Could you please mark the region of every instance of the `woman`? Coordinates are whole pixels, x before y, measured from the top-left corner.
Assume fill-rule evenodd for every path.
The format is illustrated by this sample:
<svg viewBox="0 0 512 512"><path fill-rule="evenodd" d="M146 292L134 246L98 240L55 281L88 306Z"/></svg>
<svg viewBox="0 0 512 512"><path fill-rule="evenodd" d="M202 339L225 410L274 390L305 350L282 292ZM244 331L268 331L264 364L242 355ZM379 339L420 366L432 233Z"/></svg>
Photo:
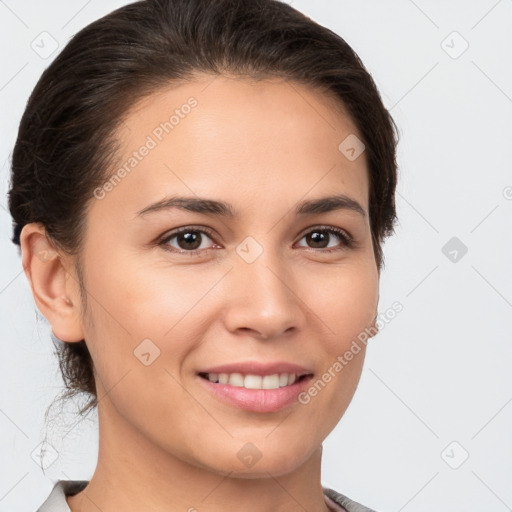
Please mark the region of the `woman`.
<svg viewBox="0 0 512 512"><path fill-rule="evenodd" d="M394 231L397 130L370 76L352 49L338 36L287 5L274 0L146 0L127 5L82 29L44 72L26 106L13 154L9 207L14 220L14 242L21 246L23 266L37 305L59 340L59 360L69 394L86 393L91 399L81 413L97 406L100 442L97 467L90 480L58 480L40 512L209 510L280 511L370 511L346 496L320 484L322 444L347 409L359 382L367 340L375 333L383 240Z"/></svg>

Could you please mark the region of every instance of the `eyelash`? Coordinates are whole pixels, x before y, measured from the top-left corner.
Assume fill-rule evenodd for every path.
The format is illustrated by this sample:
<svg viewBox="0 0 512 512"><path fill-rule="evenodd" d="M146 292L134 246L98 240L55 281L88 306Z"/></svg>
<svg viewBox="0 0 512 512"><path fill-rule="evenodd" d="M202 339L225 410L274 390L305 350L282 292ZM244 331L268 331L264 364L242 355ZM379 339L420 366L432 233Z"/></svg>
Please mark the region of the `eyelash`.
<svg viewBox="0 0 512 512"><path fill-rule="evenodd" d="M212 250L211 248L205 249L199 249L190 251L182 250L178 250L174 248L170 248L167 244L171 239L184 232L204 233L215 242L213 233L210 229L202 227L201 229L191 226L186 226L188 227L179 228L170 233L158 242L157 245L162 247L165 250L178 254L185 254L188 256L197 256L207 251ZM301 238L302 239L307 235L316 231L332 233L338 236L342 242L342 247L326 249L321 249L309 248L309 250L318 251L325 253L330 253L355 248L356 244L353 238L344 230L330 226L317 226L304 233Z"/></svg>

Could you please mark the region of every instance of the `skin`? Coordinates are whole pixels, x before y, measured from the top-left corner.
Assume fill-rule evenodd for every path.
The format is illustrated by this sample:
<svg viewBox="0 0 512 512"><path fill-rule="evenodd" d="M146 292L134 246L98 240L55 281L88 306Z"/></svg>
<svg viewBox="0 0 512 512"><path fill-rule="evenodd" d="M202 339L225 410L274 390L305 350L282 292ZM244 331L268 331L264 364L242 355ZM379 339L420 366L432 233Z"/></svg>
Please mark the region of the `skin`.
<svg viewBox="0 0 512 512"><path fill-rule="evenodd" d="M292 211L299 201L340 193L348 195L368 211L368 173L365 153L351 162L337 148L348 135L359 132L334 98L303 85L273 78L258 82L238 78L198 76L194 81L154 93L131 110L117 136L121 143L118 162L125 162L161 122L193 96L199 103L104 199L90 198L82 257L88 310L83 311L73 257L55 249L44 262L37 255L42 248L52 249L40 223L26 224L21 235L23 263L37 306L50 323L54 334L69 343L85 339L94 363L98 395L99 443L98 464L86 490L66 499L72 511L199 511L218 512L236 509L253 512L327 511L320 479L322 442L341 419L356 389L364 360L365 346L306 406L297 402L274 413L249 412L220 401L203 386L195 372L210 366L239 361L286 361L303 365L318 378L347 350L359 333L374 326L378 303L379 274L374 257L369 220L350 209L298 217ZM204 197L229 202L238 214L232 219L174 209L137 217L138 211L170 194ZM200 255L178 254L194 248L175 237L166 243L174 253L155 243L177 227L210 228L214 236L201 233ZM308 235L318 226L343 228L358 244L348 249L335 234L329 234L323 246L315 245ZM235 250L248 235L256 240L264 251L250 265ZM147 337L160 349L160 355L147 367L133 353ZM245 466L236 454L250 441L262 455L252 467Z"/></svg>

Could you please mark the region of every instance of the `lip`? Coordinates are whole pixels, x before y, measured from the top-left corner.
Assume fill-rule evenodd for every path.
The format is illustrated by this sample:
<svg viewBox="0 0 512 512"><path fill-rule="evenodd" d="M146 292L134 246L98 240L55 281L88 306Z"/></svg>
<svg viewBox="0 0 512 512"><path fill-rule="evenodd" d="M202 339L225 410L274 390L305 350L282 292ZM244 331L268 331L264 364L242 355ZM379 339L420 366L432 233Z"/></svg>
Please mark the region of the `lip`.
<svg viewBox="0 0 512 512"><path fill-rule="evenodd" d="M275 389L270 390L262 389L248 389L244 387L233 386L226 384L214 383L198 375L196 377L216 398L225 403L236 406L237 408L258 413L270 413L279 411L286 407L298 402L298 395L306 389L310 384L310 380L314 377L310 374L290 385Z"/></svg>
<svg viewBox="0 0 512 512"><path fill-rule="evenodd" d="M313 376L313 371L303 366L297 364L281 361L266 363L255 361L242 361L244 362L233 363L204 368L197 372L196 378L220 401L244 410L261 413L267 413L276 412L297 402L298 395L306 389ZM264 376L284 373L295 374L299 377L306 376L290 385L270 390L264 389L248 389L244 387L233 386L226 384L214 383L199 375L201 373L225 373L229 374L233 373L248 374Z"/></svg>
<svg viewBox="0 0 512 512"><path fill-rule="evenodd" d="M242 362L234 363L211 367L199 370L197 373L240 373L245 375L250 374L264 376L280 373L292 373L300 376L313 373L311 370L299 365L281 361L270 363L265 363L254 361L244 361Z"/></svg>

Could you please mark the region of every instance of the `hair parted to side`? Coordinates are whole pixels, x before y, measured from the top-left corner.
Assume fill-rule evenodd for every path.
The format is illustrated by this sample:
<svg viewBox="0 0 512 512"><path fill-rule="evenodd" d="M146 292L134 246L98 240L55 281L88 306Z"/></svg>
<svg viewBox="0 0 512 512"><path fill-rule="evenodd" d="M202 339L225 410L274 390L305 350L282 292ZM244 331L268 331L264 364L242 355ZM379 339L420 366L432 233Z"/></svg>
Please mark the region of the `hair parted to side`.
<svg viewBox="0 0 512 512"><path fill-rule="evenodd" d="M374 81L354 51L340 36L320 25L285 3L277 0L147 0L127 4L78 31L43 73L31 94L20 123L18 135L13 151L9 208L14 222L13 243L20 245L20 231L27 223L38 222L45 227L48 238L61 250L75 257L84 310L88 304L80 259L87 207L94 198L93 190L104 183L113 170L119 147L114 135L130 108L143 98L160 89L191 80L199 73L259 79L276 77L312 86L334 97L349 114L364 141L369 173L369 209L372 240L378 270L383 266L382 242L393 233L396 216L394 195L397 181L396 146L398 142L398 129L384 106ZM80 414L98 405L92 362L86 343L82 341L62 344L57 350L60 368L67 391L62 399L85 393L90 399Z"/></svg>

